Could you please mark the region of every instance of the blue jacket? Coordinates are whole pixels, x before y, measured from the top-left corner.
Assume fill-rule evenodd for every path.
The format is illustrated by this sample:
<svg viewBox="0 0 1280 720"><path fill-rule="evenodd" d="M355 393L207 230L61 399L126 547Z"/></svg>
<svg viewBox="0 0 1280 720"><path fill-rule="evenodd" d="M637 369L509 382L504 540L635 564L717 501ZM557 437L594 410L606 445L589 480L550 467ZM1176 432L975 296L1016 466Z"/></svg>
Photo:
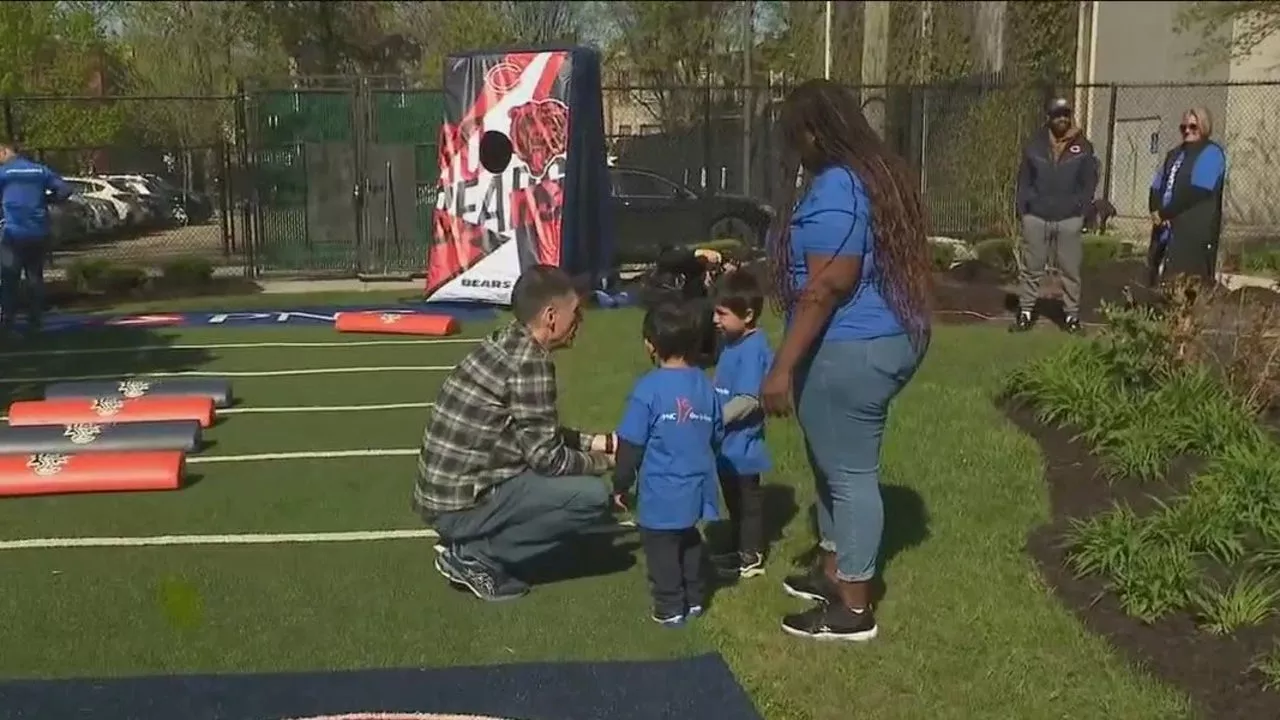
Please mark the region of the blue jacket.
<svg viewBox="0 0 1280 720"><path fill-rule="evenodd" d="M50 225L47 204L50 200L49 192L55 202L65 201L71 194L71 189L58 174L43 165L18 157L0 166L0 204L3 208L4 230L4 241L28 242L46 239L50 234Z"/></svg>

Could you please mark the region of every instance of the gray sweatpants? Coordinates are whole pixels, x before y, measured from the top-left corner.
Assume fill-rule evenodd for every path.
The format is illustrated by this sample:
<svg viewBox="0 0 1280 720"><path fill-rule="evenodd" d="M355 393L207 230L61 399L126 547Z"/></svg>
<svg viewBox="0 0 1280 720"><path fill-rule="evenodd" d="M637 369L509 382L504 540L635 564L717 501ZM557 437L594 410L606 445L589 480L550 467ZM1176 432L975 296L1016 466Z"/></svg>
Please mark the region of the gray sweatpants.
<svg viewBox="0 0 1280 720"><path fill-rule="evenodd" d="M1023 215L1022 220L1022 242L1017 253L1019 276L1019 307L1024 312L1030 312L1034 308L1045 269L1052 252L1062 282L1064 311L1068 315L1075 315L1079 313L1080 275L1082 260L1082 241L1083 217L1076 217L1058 221L1047 221L1031 215Z"/></svg>

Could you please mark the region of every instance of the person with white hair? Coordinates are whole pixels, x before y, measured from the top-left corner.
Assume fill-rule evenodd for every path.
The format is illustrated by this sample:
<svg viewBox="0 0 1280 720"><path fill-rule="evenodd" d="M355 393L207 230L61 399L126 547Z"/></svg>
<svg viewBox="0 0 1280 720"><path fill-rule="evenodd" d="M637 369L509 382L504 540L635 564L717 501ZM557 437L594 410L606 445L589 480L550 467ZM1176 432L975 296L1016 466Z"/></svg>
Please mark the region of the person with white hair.
<svg viewBox="0 0 1280 720"><path fill-rule="evenodd" d="M1227 159L1223 147L1212 139L1213 124L1211 115L1205 107L1195 107L1183 113L1179 127L1181 142L1168 153L1153 177L1149 197L1149 207L1152 230L1148 256L1149 284L1154 286L1177 275L1197 277L1209 282L1215 277L1218 248L1221 233L1223 192Z"/></svg>

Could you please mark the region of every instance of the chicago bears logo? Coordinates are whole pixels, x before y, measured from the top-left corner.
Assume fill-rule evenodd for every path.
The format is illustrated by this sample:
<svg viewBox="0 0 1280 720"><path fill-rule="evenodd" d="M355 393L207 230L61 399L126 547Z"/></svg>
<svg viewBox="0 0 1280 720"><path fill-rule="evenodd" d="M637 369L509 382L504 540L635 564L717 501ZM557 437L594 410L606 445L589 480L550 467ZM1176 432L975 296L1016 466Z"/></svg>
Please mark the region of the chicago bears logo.
<svg viewBox="0 0 1280 720"><path fill-rule="evenodd" d="M515 88L519 83L523 72L520 67L510 62L500 62L487 70L485 74L485 85L498 93L505 93Z"/></svg>
<svg viewBox="0 0 1280 720"><path fill-rule="evenodd" d="M401 314L393 313L384 313L380 315L380 321L384 324L393 324L399 322L403 316Z"/></svg>
<svg viewBox="0 0 1280 720"><path fill-rule="evenodd" d="M509 109L510 133L514 154L524 161L533 177L540 180L554 160L566 157L569 119L567 105L556 98L529 102Z"/></svg>

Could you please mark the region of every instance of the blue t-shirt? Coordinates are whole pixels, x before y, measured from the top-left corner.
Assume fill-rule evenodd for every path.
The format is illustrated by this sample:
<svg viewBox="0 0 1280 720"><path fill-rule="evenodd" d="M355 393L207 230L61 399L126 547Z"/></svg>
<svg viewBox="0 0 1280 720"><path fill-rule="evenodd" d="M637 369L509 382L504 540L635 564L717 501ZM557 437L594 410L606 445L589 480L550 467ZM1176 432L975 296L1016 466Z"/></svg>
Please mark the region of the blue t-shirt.
<svg viewBox="0 0 1280 720"><path fill-rule="evenodd" d="M714 374L715 391L722 406L736 396L759 397L759 391L773 361L773 354L764 331L756 330L748 333L722 350ZM764 419L762 413L756 413L743 421L725 427L725 436L718 458L720 471L738 475L752 475L765 472L771 468L764 437Z"/></svg>
<svg viewBox="0 0 1280 720"><path fill-rule="evenodd" d="M797 293L808 279L808 255L823 258L861 256L863 260L860 280L853 293L836 307L822 340L863 340L902 334L907 331L884 299L878 287L879 274L875 262L870 200L861 181L849 167L831 166L821 171L814 177L809 189L796 207L790 226L791 265L790 276Z"/></svg>
<svg viewBox="0 0 1280 720"><path fill-rule="evenodd" d="M4 239L21 242L44 239L50 235L47 193L51 193L56 201L64 200L70 196L71 190L60 177L47 167L20 157L0 165L0 204L3 208L4 226Z"/></svg>
<svg viewBox="0 0 1280 720"><path fill-rule="evenodd" d="M716 469L716 452L724 433L720 408L711 382L701 370L694 368L659 368L649 372L638 381L629 396L617 434L620 439L644 449L638 475L638 526L649 529L670 530L692 528L701 520L717 520L718 485Z"/></svg>

